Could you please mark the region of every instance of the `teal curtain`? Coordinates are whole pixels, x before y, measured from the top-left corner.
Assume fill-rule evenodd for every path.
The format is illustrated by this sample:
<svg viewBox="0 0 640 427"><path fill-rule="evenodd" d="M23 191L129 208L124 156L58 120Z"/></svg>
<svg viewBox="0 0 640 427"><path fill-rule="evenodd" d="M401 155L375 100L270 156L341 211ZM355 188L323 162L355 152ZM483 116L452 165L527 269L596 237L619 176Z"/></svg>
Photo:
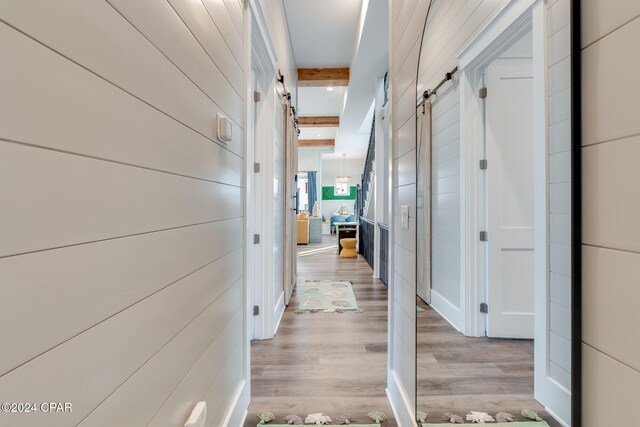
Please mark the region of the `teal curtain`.
<svg viewBox="0 0 640 427"><path fill-rule="evenodd" d="M313 208L317 199L317 185L316 181L317 171L308 171L308 192L309 212L313 212Z"/></svg>

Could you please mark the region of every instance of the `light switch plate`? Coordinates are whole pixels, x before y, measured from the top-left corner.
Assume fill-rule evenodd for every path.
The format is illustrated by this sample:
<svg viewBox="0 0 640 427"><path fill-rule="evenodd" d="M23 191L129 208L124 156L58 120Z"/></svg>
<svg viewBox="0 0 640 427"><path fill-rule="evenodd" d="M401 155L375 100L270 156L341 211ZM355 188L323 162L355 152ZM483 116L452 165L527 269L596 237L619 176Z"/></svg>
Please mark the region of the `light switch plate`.
<svg viewBox="0 0 640 427"><path fill-rule="evenodd" d="M190 416L184 426L185 427L204 427L206 419L206 401L202 401L197 403L192 412Z"/></svg>
<svg viewBox="0 0 640 427"><path fill-rule="evenodd" d="M233 129L232 124L228 117L226 117L221 114L217 114L217 133L218 133L217 137L221 142L227 143L232 140L232 131Z"/></svg>
<svg viewBox="0 0 640 427"><path fill-rule="evenodd" d="M401 208L401 224L402 228L407 229L409 228L409 206L407 205L402 205Z"/></svg>

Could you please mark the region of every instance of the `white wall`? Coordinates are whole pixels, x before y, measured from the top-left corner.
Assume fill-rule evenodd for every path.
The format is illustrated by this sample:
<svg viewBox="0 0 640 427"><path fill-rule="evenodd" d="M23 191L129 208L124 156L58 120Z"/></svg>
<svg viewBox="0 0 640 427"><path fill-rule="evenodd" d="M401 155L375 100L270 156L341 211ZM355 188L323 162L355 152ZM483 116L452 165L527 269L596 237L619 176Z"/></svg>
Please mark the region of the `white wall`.
<svg viewBox="0 0 640 427"><path fill-rule="evenodd" d="M285 86L292 96L292 104L297 107L297 67L293 53L293 49L289 35L283 0L254 0L259 3L263 12L271 38L271 42L274 48L277 63L277 67L285 77Z"/></svg>
<svg viewBox="0 0 640 427"><path fill-rule="evenodd" d="M629 424L637 415L637 398L640 394L640 311L636 308L640 294L640 238L638 185L640 174L637 164L640 159L640 105L637 101L640 85L637 75L640 59L637 42L640 38L640 2L592 0L582 2L582 36L583 84L582 89L583 244L583 347L583 426L590 427L602 425Z"/></svg>
<svg viewBox="0 0 640 427"><path fill-rule="evenodd" d="M571 391L571 232L571 208L569 203L571 192L571 112L570 108L571 86L570 57L570 0L555 0L547 2L547 23L548 51L547 55L548 77L548 127L549 177L549 245L550 251L549 274L549 351L550 358L547 375L566 389Z"/></svg>
<svg viewBox="0 0 640 427"><path fill-rule="evenodd" d="M461 264L460 247L461 243L460 180L460 124L459 85L457 81L451 88L433 101L432 110L432 292L439 297L432 298L433 307L443 312L445 308L437 306L444 301L461 310L461 279L460 270ZM461 329L463 325L457 324L457 328Z"/></svg>
<svg viewBox="0 0 640 427"><path fill-rule="evenodd" d="M243 336L243 13L240 1L129 1L121 0L76 2L63 0L53 3L33 1L4 2L1 10L0 48L2 52L0 113L0 193L4 202L0 222L0 319L4 325L0 361L0 396L20 402L73 402L73 413L0 414L0 424L16 426L123 425L181 426L197 401L208 401L208 426L225 425L244 385L243 354L246 345ZM234 138L228 145L217 143L214 118L218 112L231 117ZM236 425L248 401L239 403L230 424Z"/></svg>
<svg viewBox="0 0 640 427"><path fill-rule="evenodd" d="M388 395L400 426L415 425L416 347L415 342L416 314L415 301L416 295L415 276L416 270L415 223L416 129L415 102L416 98L415 81L417 62L417 49L428 2L417 0L391 1L391 63L390 67L391 139L392 176L391 181L392 200L390 224L390 241L391 245L389 282L390 298L389 316L390 320L389 345ZM410 205L409 229L400 228L400 205Z"/></svg>
<svg viewBox="0 0 640 427"><path fill-rule="evenodd" d="M321 186L335 186L335 177L343 175L343 159L322 159L322 169ZM355 186L361 183L361 177L364 166L364 159L344 159L344 175L351 177L350 186ZM355 213L355 200L322 200L321 213L329 220L332 214L338 212L341 206L347 206L351 214ZM318 194L321 199L321 189Z"/></svg>

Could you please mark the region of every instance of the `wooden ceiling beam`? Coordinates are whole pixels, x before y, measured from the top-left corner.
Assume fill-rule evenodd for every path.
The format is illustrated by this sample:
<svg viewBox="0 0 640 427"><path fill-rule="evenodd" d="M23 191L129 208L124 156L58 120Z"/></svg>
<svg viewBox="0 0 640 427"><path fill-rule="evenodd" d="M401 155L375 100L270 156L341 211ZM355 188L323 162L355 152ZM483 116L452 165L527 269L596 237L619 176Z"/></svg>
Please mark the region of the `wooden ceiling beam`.
<svg viewBox="0 0 640 427"><path fill-rule="evenodd" d="M298 117L298 127L339 127L339 116L318 116L316 117Z"/></svg>
<svg viewBox="0 0 640 427"><path fill-rule="evenodd" d="M298 68L298 87L317 87L340 86L348 86L349 80L349 68Z"/></svg>
<svg viewBox="0 0 640 427"><path fill-rule="evenodd" d="M298 142L298 146L302 148L305 147L334 147L335 145L335 139L314 139L312 140L299 140Z"/></svg>

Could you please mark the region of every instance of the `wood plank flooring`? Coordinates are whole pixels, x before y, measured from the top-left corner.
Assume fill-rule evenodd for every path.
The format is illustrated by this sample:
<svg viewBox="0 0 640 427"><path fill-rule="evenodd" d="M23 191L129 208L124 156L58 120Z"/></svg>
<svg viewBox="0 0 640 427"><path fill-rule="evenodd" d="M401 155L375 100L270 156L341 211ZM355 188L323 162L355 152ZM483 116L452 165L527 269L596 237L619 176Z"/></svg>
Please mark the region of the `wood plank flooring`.
<svg viewBox="0 0 640 427"><path fill-rule="evenodd" d="M369 421L365 413L374 410L383 410L391 419L385 427L397 427L386 395L387 333L387 291L378 279L372 278L372 271L363 258L339 258L336 248L308 254L300 253L337 245L335 236L324 236L324 243L298 246L298 286L306 280L349 280L352 284L359 307L364 309L364 313L313 313L297 314L293 311L298 307L300 286L296 287L290 304L286 310L276 335L272 340L253 341L251 350L252 364L252 398L245 427L256 427L259 413L266 410L275 412L277 422L290 413L304 417L310 413L322 412L334 417L349 412L361 422Z"/></svg>
<svg viewBox="0 0 640 427"><path fill-rule="evenodd" d="M515 340L466 337L457 331L433 309L417 297L418 303L426 311L417 313L417 366L418 410L428 411L431 422L437 422L443 413L452 412L463 416L471 410L488 412L493 415L498 412L508 412L518 416L523 408L529 408L538 412L548 423L551 427L560 426L533 397L534 371L534 349L532 340Z"/></svg>

